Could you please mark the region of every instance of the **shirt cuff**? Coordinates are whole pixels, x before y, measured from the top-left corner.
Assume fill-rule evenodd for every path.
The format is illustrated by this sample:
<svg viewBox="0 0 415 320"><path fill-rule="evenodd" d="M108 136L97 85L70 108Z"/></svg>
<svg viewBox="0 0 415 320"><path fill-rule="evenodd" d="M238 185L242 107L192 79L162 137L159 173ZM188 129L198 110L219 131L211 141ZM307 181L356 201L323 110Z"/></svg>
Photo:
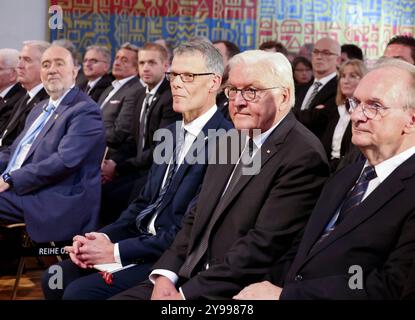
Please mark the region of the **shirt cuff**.
<svg viewBox="0 0 415 320"><path fill-rule="evenodd" d="M116 243L114 246L114 256L115 262L120 263L122 265L119 249L119 243Z"/></svg>
<svg viewBox="0 0 415 320"><path fill-rule="evenodd" d="M179 289L179 293L180 293L184 301L185 299L186 301L186 298L183 292L181 286Z"/></svg>
<svg viewBox="0 0 415 320"><path fill-rule="evenodd" d="M173 284L176 284L178 280L178 275L171 271L163 269L156 269L152 271L149 277L149 279L153 284L154 286L157 276L164 276L168 278Z"/></svg>

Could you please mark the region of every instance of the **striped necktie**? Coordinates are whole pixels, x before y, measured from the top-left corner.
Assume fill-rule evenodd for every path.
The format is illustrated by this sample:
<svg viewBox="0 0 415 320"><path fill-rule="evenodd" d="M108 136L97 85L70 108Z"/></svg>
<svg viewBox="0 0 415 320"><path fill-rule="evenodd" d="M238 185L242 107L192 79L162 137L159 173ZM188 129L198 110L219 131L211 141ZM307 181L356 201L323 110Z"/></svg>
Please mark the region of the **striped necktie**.
<svg viewBox="0 0 415 320"><path fill-rule="evenodd" d="M317 81L313 83L313 90L307 102L303 107L301 110L308 110L310 108L311 104L311 103L314 99L318 93L319 91L320 86L322 86L322 83Z"/></svg>

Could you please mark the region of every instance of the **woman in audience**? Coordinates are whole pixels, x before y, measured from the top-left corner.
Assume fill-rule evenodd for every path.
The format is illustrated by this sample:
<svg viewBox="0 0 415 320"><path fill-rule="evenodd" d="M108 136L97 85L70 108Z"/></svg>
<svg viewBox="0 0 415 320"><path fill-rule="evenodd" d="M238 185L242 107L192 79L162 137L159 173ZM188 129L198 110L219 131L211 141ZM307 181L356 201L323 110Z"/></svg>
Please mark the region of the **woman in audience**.
<svg viewBox="0 0 415 320"><path fill-rule="evenodd" d="M347 98L351 98L361 78L366 74L367 70L364 64L361 60L351 59L342 64L339 70L339 78L337 90L336 102L338 107L338 114L330 120L325 133L322 139L323 144L326 150L330 162L331 172L335 171L340 160L349 148L351 143L351 128L350 115L348 111Z"/></svg>
<svg viewBox="0 0 415 320"><path fill-rule="evenodd" d="M312 65L310 61L305 57L301 56L298 56L293 60L292 65L293 73L295 84L296 86L301 85L306 85L310 83L313 79Z"/></svg>

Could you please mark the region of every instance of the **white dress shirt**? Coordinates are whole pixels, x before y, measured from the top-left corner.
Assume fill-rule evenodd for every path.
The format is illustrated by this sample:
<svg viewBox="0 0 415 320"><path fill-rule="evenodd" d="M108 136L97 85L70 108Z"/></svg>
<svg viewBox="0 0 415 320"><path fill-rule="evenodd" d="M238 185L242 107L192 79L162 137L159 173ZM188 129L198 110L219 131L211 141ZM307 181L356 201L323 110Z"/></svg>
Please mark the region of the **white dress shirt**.
<svg viewBox="0 0 415 320"><path fill-rule="evenodd" d="M335 71L327 76L320 79L316 79L315 77L313 84L316 82L320 82L322 85L319 87L318 92L321 91L324 86L331 80L337 76L337 74ZM311 85L308 90L306 95L305 96L301 106L301 110L304 110L308 103L308 101L314 90L314 85Z"/></svg>

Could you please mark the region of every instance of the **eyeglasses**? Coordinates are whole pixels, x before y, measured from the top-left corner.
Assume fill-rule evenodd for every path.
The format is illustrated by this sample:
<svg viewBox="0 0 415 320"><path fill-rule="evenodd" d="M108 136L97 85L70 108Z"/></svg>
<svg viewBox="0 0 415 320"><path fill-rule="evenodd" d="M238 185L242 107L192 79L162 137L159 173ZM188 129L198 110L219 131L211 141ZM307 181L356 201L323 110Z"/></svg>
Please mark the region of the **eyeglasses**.
<svg viewBox="0 0 415 320"><path fill-rule="evenodd" d="M275 87L274 87L259 89L250 88L238 89L234 87L226 87L224 91L224 92L226 96L229 100L234 100L236 97L238 91L241 92L242 97L247 101L252 101L256 98L257 94L258 91L262 91L280 88L283 88L278 86L277 86Z"/></svg>
<svg viewBox="0 0 415 320"><path fill-rule="evenodd" d="M87 63L96 64L100 62L105 63L106 63L106 61L94 59L84 59L83 62L83 64L89 64Z"/></svg>
<svg viewBox="0 0 415 320"><path fill-rule="evenodd" d="M349 105L349 109L348 110L350 114L352 113L360 106L362 107L362 111L366 118L370 119L374 119L379 114L380 114L382 118L384 116L383 112L392 108L383 106L381 104L376 102L370 103L359 102L356 98L352 97L353 98L347 98L347 101Z"/></svg>
<svg viewBox="0 0 415 320"><path fill-rule="evenodd" d="M166 78L168 81L173 82L177 76L181 76L180 77L183 82L193 82L195 77L200 76L210 75L214 75L214 73L180 73L170 72L166 72L165 74Z"/></svg>
<svg viewBox="0 0 415 320"><path fill-rule="evenodd" d="M328 50L323 50L313 49L312 54L316 56L321 54L322 56L327 57L331 56L332 55L337 56L339 55Z"/></svg>

